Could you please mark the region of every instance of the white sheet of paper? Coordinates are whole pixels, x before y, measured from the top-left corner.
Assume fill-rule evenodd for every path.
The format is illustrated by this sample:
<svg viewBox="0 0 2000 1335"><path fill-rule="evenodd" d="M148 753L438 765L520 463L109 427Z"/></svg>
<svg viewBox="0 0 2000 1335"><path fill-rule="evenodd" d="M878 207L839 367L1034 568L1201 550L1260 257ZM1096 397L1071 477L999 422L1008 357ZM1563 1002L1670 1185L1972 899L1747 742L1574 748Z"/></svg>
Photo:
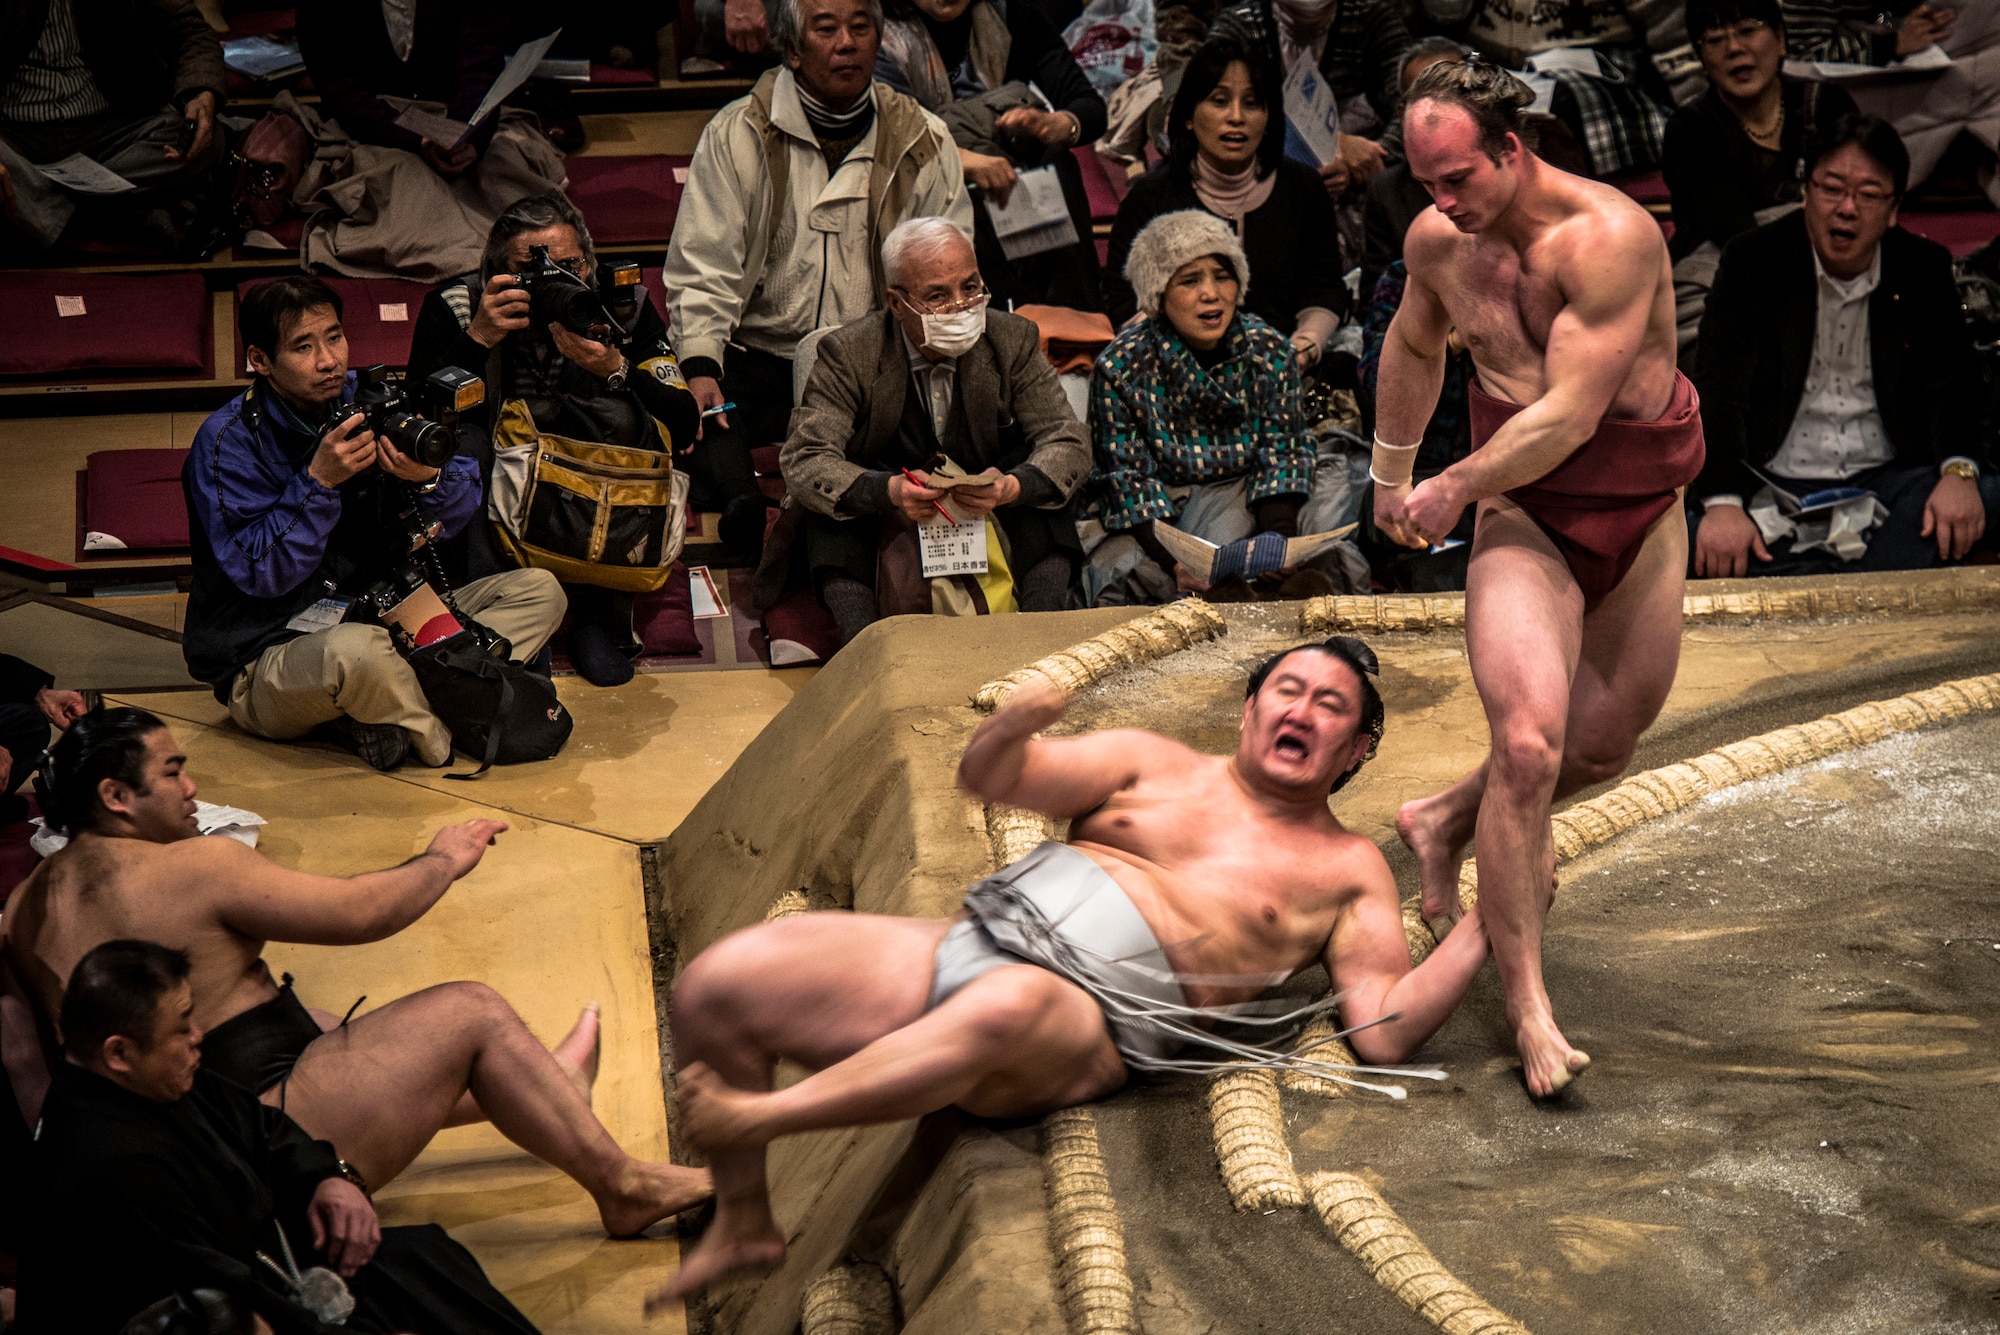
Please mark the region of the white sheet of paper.
<svg viewBox="0 0 2000 1335"><path fill-rule="evenodd" d="M1837 82L1905 78L1933 75L1951 65L1953 58L1935 43L1885 67L1843 62L1815 62L1788 60L1784 62L1784 72L1795 77Z"/></svg>
<svg viewBox="0 0 2000 1335"><path fill-rule="evenodd" d="M1002 238L1066 220L1068 213L1059 179L1052 165L1020 172L1003 208L989 196L985 200L985 206L993 222L996 235Z"/></svg>
<svg viewBox="0 0 2000 1335"><path fill-rule="evenodd" d="M985 574L989 567L987 524L982 515L964 523L951 524L941 521L920 525L918 529L922 575L927 578L966 574Z"/></svg>
<svg viewBox="0 0 2000 1335"><path fill-rule="evenodd" d="M697 566L688 568L693 619L709 619L728 615L708 567Z"/></svg>
<svg viewBox="0 0 2000 1335"><path fill-rule="evenodd" d="M405 108L395 119L396 125L447 150L456 147L472 129L470 125L413 105Z"/></svg>
<svg viewBox="0 0 2000 1335"><path fill-rule="evenodd" d="M58 317L63 318L84 316L87 312L84 296L78 295L55 295L55 300Z"/></svg>
<svg viewBox="0 0 2000 1335"><path fill-rule="evenodd" d="M547 55L562 30L559 28L542 38L526 43L512 55L472 116L470 124L476 126L495 111L502 102L525 82Z"/></svg>
<svg viewBox="0 0 2000 1335"><path fill-rule="evenodd" d="M1287 138L1287 156L1300 160L1300 150L1310 158L1310 165L1324 166L1334 161L1338 150L1340 112L1338 102L1314 59L1300 58L1285 82L1283 90Z"/></svg>
<svg viewBox="0 0 2000 1335"><path fill-rule="evenodd" d="M137 189L132 183L83 153L74 153L54 163L36 165L37 169L54 182L79 193L88 194L115 194L129 192Z"/></svg>
<svg viewBox="0 0 2000 1335"><path fill-rule="evenodd" d="M408 322L407 303L378 303L378 319L382 322Z"/></svg>

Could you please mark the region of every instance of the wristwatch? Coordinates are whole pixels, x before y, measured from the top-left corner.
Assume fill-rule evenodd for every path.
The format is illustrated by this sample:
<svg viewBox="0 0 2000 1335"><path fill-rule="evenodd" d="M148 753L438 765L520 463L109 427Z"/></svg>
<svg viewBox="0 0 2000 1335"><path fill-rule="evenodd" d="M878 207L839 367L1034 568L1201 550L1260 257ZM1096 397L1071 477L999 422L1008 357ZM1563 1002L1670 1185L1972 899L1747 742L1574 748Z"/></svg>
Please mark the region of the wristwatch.
<svg viewBox="0 0 2000 1335"><path fill-rule="evenodd" d="M1961 458L1946 460L1940 467L1940 475L1956 476L1976 484L1981 476L1977 463Z"/></svg>
<svg viewBox="0 0 2000 1335"><path fill-rule="evenodd" d="M621 358L620 366L606 377L605 382L608 388L614 391L622 390L626 382L630 365L629 360Z"/></svg>

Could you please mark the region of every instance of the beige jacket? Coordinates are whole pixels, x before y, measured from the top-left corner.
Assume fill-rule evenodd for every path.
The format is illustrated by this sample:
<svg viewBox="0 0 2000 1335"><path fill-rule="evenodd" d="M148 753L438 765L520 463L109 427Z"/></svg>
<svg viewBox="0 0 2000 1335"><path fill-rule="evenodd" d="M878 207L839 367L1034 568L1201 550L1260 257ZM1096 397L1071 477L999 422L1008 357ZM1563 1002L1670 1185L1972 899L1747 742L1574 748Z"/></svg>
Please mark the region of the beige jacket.
<svg viewBox="0 0 2000 1335"><path fill-rule="evenodd" d="M765 75L751 95L722 108L703 131L693 157L662 276L672 311L673 339L682 362L702 356L725 365L729 341L790 359L800 338L818 328L846 324L879 306L879 246L887 232L907 217L946 216L970 239L973 221L959 157L942 122L911 100L878 82L872 85L877 111L872 129L831 175L804 113L792 72L783 68ZM766 129L785 150L784 206L774 220Z"/></svg>

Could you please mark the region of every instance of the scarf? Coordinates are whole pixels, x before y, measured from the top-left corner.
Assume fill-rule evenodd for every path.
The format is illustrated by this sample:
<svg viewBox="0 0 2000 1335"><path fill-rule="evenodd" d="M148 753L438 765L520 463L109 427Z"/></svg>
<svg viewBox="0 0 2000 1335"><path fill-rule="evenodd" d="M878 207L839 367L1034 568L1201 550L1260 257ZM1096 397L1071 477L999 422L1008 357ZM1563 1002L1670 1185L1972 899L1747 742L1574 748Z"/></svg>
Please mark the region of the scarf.
<svg viewBox="0 0 2000 1335"><path fill-rule="evenodd" d="M835 111L813 96L802 83L795 80L795 88L808 121L816 136L822 140L859 139L865 132L875 112L872 82L852 107L844 111Z"/></svg>
<svg viewBox="0 0 2000 1335"><path fill-rule="evenodd" d="M1226 173L1211 165L1200 152L1194 155L1192 173L1193 187L1202 205L1210 212L1230 222L1240 237L1244 217L1262 207L1269 199L1275 186L1276 172L1267 174L1260 180L1257 175L1259 164L1255 159L1239 173Z"/></svg>
<svg viewBox="0 0 2000 1335"><path fill-rule="evenodd" d="M934 113L959 100L998 88L1004 80L1012 40L1003 14L991 0L976 0L960 22L970 24L965 53L957 69L948 69L929 22L923 19L891 20L883 24L881 54L900 73L915 101Z"/></svg>

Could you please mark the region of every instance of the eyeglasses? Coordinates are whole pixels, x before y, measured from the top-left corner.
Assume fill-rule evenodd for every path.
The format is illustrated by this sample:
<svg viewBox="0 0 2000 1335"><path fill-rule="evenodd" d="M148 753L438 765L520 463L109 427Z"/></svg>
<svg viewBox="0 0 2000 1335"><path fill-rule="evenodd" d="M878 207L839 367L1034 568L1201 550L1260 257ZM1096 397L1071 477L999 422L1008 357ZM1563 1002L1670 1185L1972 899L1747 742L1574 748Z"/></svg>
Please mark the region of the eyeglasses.
<svg viewBox="0 0 2000 1335"><path fill-rule="evenodd" d="M1851 199L1858 210L1877 210L1885 207L1895 199L1894 193L1869 184L1849 185L1816 177L1808 180L1807 185L1822 202L1835 207L1844 199Z"/></svg>
<svg viewBox="0 0 2000 1335"><path fill-rule="evenodd" d="M1770 25L1763 20L1747 19L1723 29L1705 34L1699 40L1698 44L1701 50L1707 53L1717 53L1725 49L1733 42L1747 43L1769 30Z"/></svg>
<svg viewBox="0 0 2000 1335"><path fill-rule="evenodd" d="M963 293L957 299L947 299L938 304L920 303L904 288L896 287L892 289L900 294L913 311L919 314L944 315L960 313L970 309L990 296L983 282L977 282L972 290Z"/></svg>

